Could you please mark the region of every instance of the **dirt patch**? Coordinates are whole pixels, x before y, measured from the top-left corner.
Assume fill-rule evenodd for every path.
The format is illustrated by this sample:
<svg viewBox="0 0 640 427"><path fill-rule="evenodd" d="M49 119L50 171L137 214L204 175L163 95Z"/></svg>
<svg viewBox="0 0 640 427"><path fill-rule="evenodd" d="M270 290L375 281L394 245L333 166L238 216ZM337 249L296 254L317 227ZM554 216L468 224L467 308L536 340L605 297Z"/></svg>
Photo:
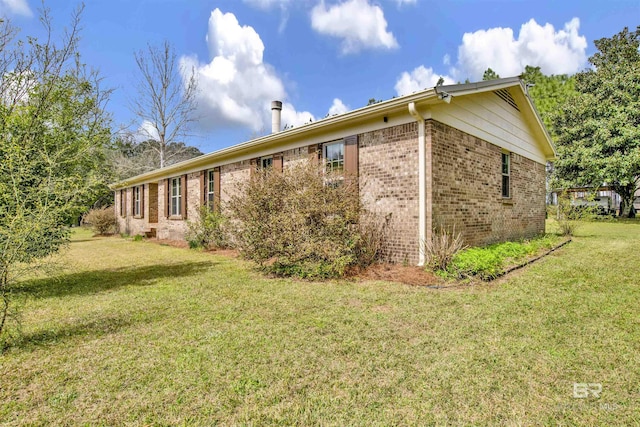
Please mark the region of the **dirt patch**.
<svg viewBox="0 0 640 427"><path fill-rule="evenodd" d="M353 272L352 277L365 280L379 280L395 282L417 286L433 285L441 282L441 279L430 272L425 271L423 268L415 266L405 266L394 264L388 264L374 264L364 270Z"/></svg>

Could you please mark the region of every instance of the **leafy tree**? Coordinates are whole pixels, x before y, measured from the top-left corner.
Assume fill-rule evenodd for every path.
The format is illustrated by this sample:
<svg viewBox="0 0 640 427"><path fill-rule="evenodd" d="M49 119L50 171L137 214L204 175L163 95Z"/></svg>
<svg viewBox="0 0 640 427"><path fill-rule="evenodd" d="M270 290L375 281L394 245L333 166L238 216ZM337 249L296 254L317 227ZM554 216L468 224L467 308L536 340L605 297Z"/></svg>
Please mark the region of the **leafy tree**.
<svg viewBox="0 0 640 427"><path fill-rule="evenodd" d="M484 72L482 80L485 81L499 79L500 77L495 71L490 68L489 68Z"/></svg>
<svg viewBox="0 0 640 427"><path fill-rule="evenodd" d="M43 44L33 37L21 42L16 39L17 31L6 21L0 22L0 33L6 36L0 44L0 164L0 337L11 313L11 293L15 278L60 249L69 239L68 224L86 210L103 193L105 186L103 171L104 148L110 141L109 117L102 110L109 92L102 92L96 75L87 71L79 61L78 44L78 31L82 7L74 13L70 28L59 42L54 40L51 20L47 9L42 12L41 21L48 33Z"/></svg>
<svg viewBox="0 0 640 427"><path fill-rule="evenodd" d="M621 197L620 214L633 215L632 203L640 175L640 51L640 26L634 31L624 30L610 38L604 38L594 41L598 52L588 59L594 68L576 74L575 79L576 94L565 103L553 121L559 158L555 164L555 179L558 186L590 186L597 188L604 183L610 185Z"/></svg>
<svg viewBox="0 0 640 427"><path fill-rule="evenodd" d="M190 127L196 119L196 94L197 86L195 74L195 70L182 70L176 63L176 55L172 46L166 40L161 47L148 45L146 50L141 50L134 55L140 75L137 87L137 94L131 103L131 111L141 120L141 130L144 134L146 149L156 152L159 160L158 167L162 168L170 164L173 156L182 155L183 151L175 149L189 136ZM188 76L187 81L183 83L181 73ZM168 149L173 144L173 150Z"/></svg>
<svg viewBox="0 0 640 427"><path fill-rule="evenodd" d="M370 98L368 101L367 106L373 105L378 103L382 102L382 100L378 100L375 98Z"/></svg>
<svg viewBox="0 0 640 427"><path fill-rule="evenodd" d="M548 76L543 74L539 67L526 66L521 78L528 86L529 93L534 102L547 129L553 133L553 116L564 102L576 93L575 88L575 77L566 75L552 75Z"/></svg>

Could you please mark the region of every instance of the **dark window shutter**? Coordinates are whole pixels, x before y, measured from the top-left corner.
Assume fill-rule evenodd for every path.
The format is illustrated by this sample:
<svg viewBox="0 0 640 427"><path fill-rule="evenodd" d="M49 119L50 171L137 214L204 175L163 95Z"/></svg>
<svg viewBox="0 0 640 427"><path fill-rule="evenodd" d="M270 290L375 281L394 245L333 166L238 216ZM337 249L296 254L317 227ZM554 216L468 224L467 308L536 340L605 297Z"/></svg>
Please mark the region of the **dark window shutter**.
<svg viewBox="0 0 640 427"><path fill-rule="evenodd" d="M278 172L282 172L283 170L283 153L278 153L273 155L273 162L272 167L274 171Z"/></svg>
<svg viewBox="0 0 640 427"><path fill-rule="evenodd" d="M140 217L143 218L144 218L145 203L145 198L144 194L145 186L143 183L141 187L140 202Z"/></svg>
<svg viewBox="0 0 640 427"><path fill-rule="evenodd" d="M124 206L124 189L121 189L119 192L120 211L120 216L122 217L126 216L123 214L125 213Z"/></svg>
<svg viewBox="0 0 640 427"><path fill-rule="evenodd" d="M201 206L205 206L207 202L208 182L207 170L200 171L199 182L201 193Z"/></svg>
<svg viewBox="0 0 640 427"><path fill-rule="evenodd" d="M182 218L185 219L187 218L187 179L188 175L186 174L182 177L181 188L181 210Z"/></svg>
<svg viewBox="0 0 640 427"><path fill-rule="evenodd" d="M170 198L171 190L170 185L171 181L170 179L166 179L165 184L165 214L166 218L170 218Z"/></svg>
<svg viewBox="0 0 640 427"><path fill-rule="evenodd" d="M221 193L220 194L221 188L221 171L220 167L216 167L215 169L214 167L214 209L216 209L219 213L220 209Z"/></svg>
<svg viewBox="0 0 640 427"><path fill-rule="evenodd" d="M358 145L358 139L357 135L353 135L345 138L344 141L345 146L344 157L344 167L345 175L347 178L356 179L357 181L358 175L358 166L359 162Z"/></svg>

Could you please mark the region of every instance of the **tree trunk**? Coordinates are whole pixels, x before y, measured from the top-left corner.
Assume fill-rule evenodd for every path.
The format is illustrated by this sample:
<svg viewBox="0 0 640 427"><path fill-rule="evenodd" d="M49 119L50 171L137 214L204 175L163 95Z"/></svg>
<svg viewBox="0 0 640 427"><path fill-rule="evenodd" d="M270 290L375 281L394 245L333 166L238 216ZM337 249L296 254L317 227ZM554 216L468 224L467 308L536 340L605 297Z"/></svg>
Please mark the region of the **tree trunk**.
<svg viewBox="0 0 640 427"><path fill-rule="evenodd" d="M616 192L620 195L621 201L620 206L619 217L635 218L635 210L633 207L634 194L636 189L634 185L630 184L623 186L615 186L614 188Z"/></svg>

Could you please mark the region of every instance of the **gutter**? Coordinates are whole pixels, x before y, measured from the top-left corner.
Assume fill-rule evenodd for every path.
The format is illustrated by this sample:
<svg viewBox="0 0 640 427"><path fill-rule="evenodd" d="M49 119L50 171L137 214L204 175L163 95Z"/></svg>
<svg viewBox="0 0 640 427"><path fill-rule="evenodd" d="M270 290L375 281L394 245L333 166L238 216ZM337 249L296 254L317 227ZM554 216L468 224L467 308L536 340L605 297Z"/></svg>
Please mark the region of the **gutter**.
<svg viewBox="0 0 640 427"><path fill-rule="evenodd" d="M414 102L410 102L408 105L409 112L416 121L418 125L418 177L419 183L418 187L419 221L418 229L419 239L419 260L418 265L423 266L426 260L425 251L425 244L427 241L427 210L426 201L427 197L426 180L426 149L425 126L425 119L418 111Z"/></svg>
<svg viewBox="0 0 640 427"><path fill-rule="evenodd" d="M406 102L429 103L435 99L435 92L433 87L425 90L360 108L343 114L322 119L315 122L291 128L287 130L274 133L212 152L201 156L160 169L138 175L110 185L112 190L129 187L138 183L148 182L180 172L181 173L197 170L201 166L207 165L218 160L236 156L241 153L253 151L256 147L268 145L276 145L283 142L302 138L305 134L314 133L321 133L325 128L346 127L352 124L391 113L405 111Z"/></svg>

